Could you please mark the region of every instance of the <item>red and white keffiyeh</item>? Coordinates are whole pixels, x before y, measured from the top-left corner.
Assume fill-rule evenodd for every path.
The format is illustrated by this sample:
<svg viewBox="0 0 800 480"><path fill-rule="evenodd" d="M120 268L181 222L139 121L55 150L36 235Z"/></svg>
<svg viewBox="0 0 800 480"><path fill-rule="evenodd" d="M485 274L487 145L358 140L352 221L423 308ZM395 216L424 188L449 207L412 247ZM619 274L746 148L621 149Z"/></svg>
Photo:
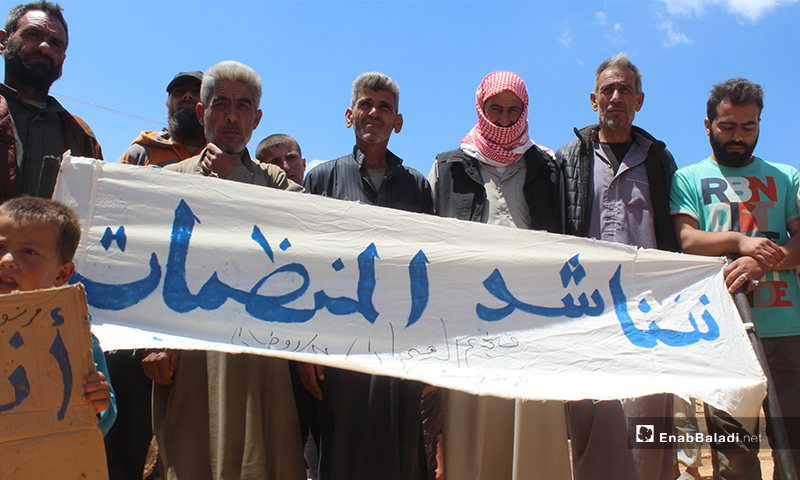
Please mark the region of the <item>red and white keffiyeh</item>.
<svg viewBox="0 0 800 480"><path fill-rule="evenodd" d="M478 116L478 123L462 140L462 145L476 149L487 159L494 163L502 165L509 165L517 161L528 148L533 145L528 136L527 110L528 104L528 92L522 79L514 73L505 71L498 71L489 74L482 81L476 92L476 108ZM493 124L484 114L483 105L487 99L508 89L523 102L523 110L517 122L510 127L501 127Z"/></svg>

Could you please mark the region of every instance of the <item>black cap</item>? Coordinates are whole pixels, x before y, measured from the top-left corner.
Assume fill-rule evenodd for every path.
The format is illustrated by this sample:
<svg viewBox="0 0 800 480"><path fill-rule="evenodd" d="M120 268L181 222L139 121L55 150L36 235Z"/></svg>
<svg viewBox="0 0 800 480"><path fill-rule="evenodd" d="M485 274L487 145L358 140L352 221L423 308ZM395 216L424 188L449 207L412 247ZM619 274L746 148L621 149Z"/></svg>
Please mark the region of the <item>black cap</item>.
<svg viewBox="0 0 800 480"><path fill-rule="evenodd" d="M172 81L167 85L166 91L169 93L180 83L186 80L196 80L198 84L201 84L203 72L199 71L191 71L187 72L182 72L176 75Z"/></svg>

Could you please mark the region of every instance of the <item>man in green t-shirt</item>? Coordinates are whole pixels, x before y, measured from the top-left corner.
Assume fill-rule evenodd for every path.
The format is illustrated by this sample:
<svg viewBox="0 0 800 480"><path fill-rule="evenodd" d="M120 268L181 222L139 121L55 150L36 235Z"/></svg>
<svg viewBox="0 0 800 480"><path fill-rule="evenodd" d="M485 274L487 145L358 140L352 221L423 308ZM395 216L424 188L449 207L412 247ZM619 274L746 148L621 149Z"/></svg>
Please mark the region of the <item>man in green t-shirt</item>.
<svg viewBox="0 0 800 480"><path fill-rule="evenodd" d="M766 162L753 154L759 135L760 114L763 107L763 93L760 86L739 77L714 86L707 104L706 130L714 154L699 163L680 169L673 178L670 199L670 211L682 252L710 256L728 255L733 259L724 269L725 281L731 293L744 286L749 295L757 329L760 335L784 417L800 417L800 332L800 285L797 268L800 263L800 221L797 203L800 175L794 167ZM712 443L714 469L724 479L761 478L757 442L742 442L737 445ZM754 432L755 419L739 422L723 412L707 409L708 430L728 434L732 426ZM800 466L800 432L789 427L795 463Z"/></svg>

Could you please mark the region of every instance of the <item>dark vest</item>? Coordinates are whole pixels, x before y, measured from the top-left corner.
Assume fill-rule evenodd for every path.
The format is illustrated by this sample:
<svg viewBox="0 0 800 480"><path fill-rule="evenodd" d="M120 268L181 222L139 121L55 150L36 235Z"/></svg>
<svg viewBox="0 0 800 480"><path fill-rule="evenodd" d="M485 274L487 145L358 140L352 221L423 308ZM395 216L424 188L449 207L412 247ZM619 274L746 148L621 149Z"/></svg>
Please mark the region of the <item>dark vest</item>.
<svg viewBox="0 0 800 480"><path fill-rule="evenodd" d="M480 170L480 162L466 155L461 149L440 153L436 158L439 179L438 194L439 216L471 221L480 222L486 199L486 194ZM526 161L526 176L523 191L526 202L529 208L533 229L548 231L554 233L562 233L562 211L560 199L561 178L556 164L538 148L534 146L525 153L522 161Z"/></svg>

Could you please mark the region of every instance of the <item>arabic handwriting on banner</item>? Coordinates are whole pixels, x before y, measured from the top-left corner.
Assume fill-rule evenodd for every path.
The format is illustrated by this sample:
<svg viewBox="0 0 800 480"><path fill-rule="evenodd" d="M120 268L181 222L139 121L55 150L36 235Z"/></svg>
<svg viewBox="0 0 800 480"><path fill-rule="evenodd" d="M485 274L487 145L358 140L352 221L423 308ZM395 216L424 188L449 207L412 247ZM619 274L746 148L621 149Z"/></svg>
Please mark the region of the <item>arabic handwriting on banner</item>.
<svg viewBox="0 0 800 480"><path fill-rule="evenodd" d="M556 317L577 318L584 316L599 316L603 314L605 306L602 296L596 288L591 295L594 305L590 306L585 293L581 293L578 300L579 304L575 304L574 298L571 293L567 293L562 299L563 307L552 307L538 306L521 302L511 294L501 273L496 268L483 283L486 290L496 298L506 303L506 307L495 309L489 308L481 304L476 305L476 312L479 318L485 321L492 322L501 320L512 314L516 310L543 317ZM585 271L578 261L579 254L567 261L561 271L562 285L566 288L573 278L577 286L585 276ZM571 271L570 267L574 265L575 269Z"/></svg>
<svg viewBox="0 0 800 480"><path fill-rule="evenodd" d="M615 312L624 334L634 345L645 348L654 348L659 341L669 347L683 347L697 343L702 340L716 340L721 332L712 314L705 308L701 316L705 323L707 331L701 332L692 312L688 314L688 321L693 329L689 331L682 331L663 329L653 320L645 331L636 327L628 310L628 300L621 288L621 264L609 281L609 289L613 300ZM487 322L494 322L504 319L516 310L543 317L556 317L577 318L583 316L599 316L603 314L605 307L602 296L596 288L590 296L595 305L590 305L585 293L580 293L577 306L571 293L567 293L562 299L563 307L548 307L529 304L518 300L509 290L499 270L495 269L483 283L487 291L508 305L500 308L490 308L478 303L476 310L478 317ZM563 288L567 287L572 279L577 286L586 277L585 270L579 263L579 255L575 255L566 262L560 272ZM653 308L643 299L639 304L640 311L647 313ZM703 305L711 303L703 294L697 301Z"/></svg>
<svg viewBox="0 0 800 480"><path fill-rule="evenodd" d="M322 309L334 315L359 314L372 325L380 314L372 301L376 288L375 259L380 259L375 243L371 243L357 256L358 276L355 298L344 296L332 297L323 290L313 292L314 308L294 308L285 306L305 296L311 284L310 274L301 263L291 263L278 267L257 281L249 291L235 288L221 281L215 271L196 294L191 294L186 279L186 263L194 227L201 222L182 199L175 210L162 291L164 305L177 313L188 313L198 308L209 311L219 309L228 299L240 303L254 319L288 324L308 322ZM590 294L580 293L576 301L572 293L566 293L561 300L562 306L543 306L524 302L512 293L499 269L495 269L482 283L486 291L507 305L493 309L478 302L475 309L478 318L486 322L499 322L517 311L545 318L600 317L605 311L605 300L597 287ZM607 284L615 313L626 338L635 345L644 348L653 348L660 342L671 347L681 347L720 337L718 325L707 308L700 316L707 327L702 333L692 312L688 314L688 322L693 328L689 331L663 329L653 320L646 329L637 328L629 311L628 300L621 288L621 264ZM160 284L162 270L156 254L151 253L150 270L146 277L130 283L110 284L97 282L76 273L70 283L82 282L86 290L88 302L93 307L108 310L120 310L134 306L152 294ZM426 266L430 263L423 250L419 250L408 265L411 303L410 311L405 328L412 326L421 318L428 305L430 288ZM587 275L576 254L566 261L559 272L562 286L566 289L570 284L580 285ZM291 275L302 281L293 291L279 295L263 295L258 292L275 275ZM100 242L107 251L114 240L123 251L128 240L124 228L119 226L115 235L108 226ZM254 224L251 239L259 245L271 262L275 262L273 250L258 226ZM300 340L286 344L286 349L305 351ZM330 265L337 273L345 267L340 257ZM251 341L272 349L274 336L266 343L254 337ZM639 305L639 311L646 313L652 307L644 299ZM292 246L285 238L279 247L284 251ZM708 299L704 295L697 301L708 306Z"/></svg>
<svg viewBox="0 0 800 480"><path fill-rule="evenodd" d="M69 359L69 355L58 328L65 321L60 314L61 307L51 309L50 316L54 321L50 326L55 327L56 331L48 353L55 359L60 371L63 388L63 393L60 409L55 413L59 422L64 419L68 406L73 385L72 368ZM14 352L20 352L26 347L35 348L35 342L26 344L25 339L27 330L42 311L41 307L30 310L26 309L12 314L4 313L0 316L3 320L0 327L5 327L1 332L8 333L13 332L7 342L13 349L5 356L11 360L10 364L19 363ZM0 414L10 411L21 404L30 395L32 390L25 366L20 363L7 378L13 389L13 400L0 404ZM8 397L5 388L0 388L0 402ZM45 352L35 352L37 356Z"/></svg>
<svg viewBox="0 0 800 480"><path fill-rule="evenodd" d="M670 347L682 347L694 344L704 340L710 341L719 338L720 331L716 320L708 310L704 309L701 317L706 324L707 332L701 332L692 312L688 313L688 320L694 330L686 332L659 328L655 321L650 323L647 330L640 329L635 326L628 310L628 302L621 286L621 266L619 266L614 275L609 281L609 286L614 302L615 312L625 335L634 345L645 348L654 348L658 341ZM652 307L643 299L639 304L639 310L645 313L649 312ZM697 302L704 306L711 304L707 297L704 293ZM680 294L675 300L680 301Z"/></svg>
<svg viewBox="0 0 800 480"><path fill-rule="evenodd" d="M281 266L259 280L250 291L237 289L221 281L215 271L195 295L191 293L186 282L186 260L195 223L201 223L183 199L175 210L163 289L163 299L166 306L175 312L186 313L198 308L205 310L217 310L229 299L241 303L249 314L260 320L284 323L300 323L308 321L320 310L325 309L335 315L347 315L358 313L372 324L379 315L372 301L376 285L374 261L379 257L375 244L370 244L357 258L359 274L355 299L347 297L331 297L322 290L314 292L314 309L297 309L284 306L304 296L310 284L309 272L302 264L294 263ZM161 279L161 268L156 253L151 253L150 273L143 279L123 284L110 284L93 281L76 272L69 283L82 282L86 290L88 302L91 306L106 310L121 310L136 305L155 291ZM428 260L421 249L409 264L409 276L411 284L411 306L407 326L414 324L422 315L427 305L429 294L429 288L426 265ZM291 273L302 279L302 284L291 292L279 296L258 295L259 289L273 276L282 273ZM274 264L274 253L258 226L254 225L251 237L260 246ZM101 242L105 248L110 245L111 230L108 226ZM119 242L121 236L126 239L122 225L114 238ZM344 267L339 258L332 266L338 271ZM286 238L281 244L283 251L291 245Z"/></svg>
<svg viewBox="0 0 800 480"><path fill-rule="evenodd" d="M447 369L453 358L457 369L469 370L472 361L513 355L520 352L524 345L515 334L483 332L479 335L463 335L450 338L447 333L445 321L440 320L442 344L432 344L424 348L412 347L404 349L398 349L395 342L394 327L390 322L386 327L393 333L386 338L391 338L391 345L377 345L368 337L358 338L352 341L345 355L345 361L352 364L388 364L399 370L404 370L409 365L417 364L421 361L428 363L437 362L442 364L441 376L448 376ZM273 350L311 353L325 356L330 355L328 347L315 343L320 335L314 334L309 340L296 338L288 339L281 338L272 331L262 333L249 329L237 327L231 337L231 344L250 347L257 346Z"/></svg>

